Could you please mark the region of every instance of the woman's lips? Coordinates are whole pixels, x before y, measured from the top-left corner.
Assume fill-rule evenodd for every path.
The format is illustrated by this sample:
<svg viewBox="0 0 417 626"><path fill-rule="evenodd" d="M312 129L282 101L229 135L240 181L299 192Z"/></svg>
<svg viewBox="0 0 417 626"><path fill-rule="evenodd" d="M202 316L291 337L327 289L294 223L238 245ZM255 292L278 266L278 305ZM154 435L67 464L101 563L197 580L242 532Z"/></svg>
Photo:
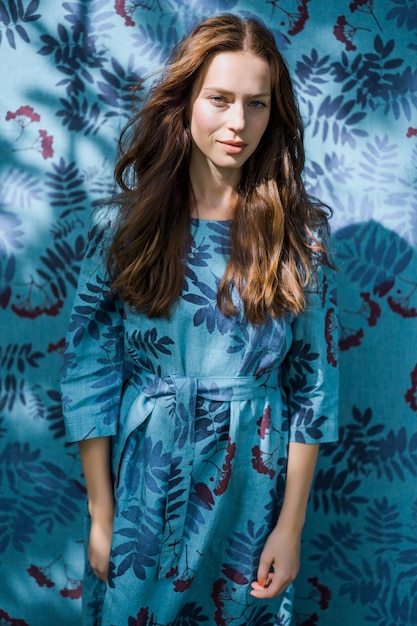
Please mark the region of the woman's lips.
<svg viewBox="0 0 417 626"><path fill-rule="evenodd" d="M242 152L247 145L248 144L242 143L244 142L220 141L219 142L227 153L232 154L238 154Z"/></svg>

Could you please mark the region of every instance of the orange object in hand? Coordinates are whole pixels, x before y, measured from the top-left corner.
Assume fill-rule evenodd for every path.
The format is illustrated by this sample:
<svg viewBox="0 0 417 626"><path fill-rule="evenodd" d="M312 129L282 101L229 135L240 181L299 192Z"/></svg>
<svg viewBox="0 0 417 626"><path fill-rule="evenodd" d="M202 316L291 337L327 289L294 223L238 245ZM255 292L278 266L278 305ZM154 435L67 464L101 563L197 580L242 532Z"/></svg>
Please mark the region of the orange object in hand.
<svg viewBox="0 0 417 626"><path fill-rule="evenodd" d="M272 581L272 579L268 579L267 581L261 580L263 579L258 579L257 581L258 585L259 585L266 589L267 588L269 587Z"/></svg>

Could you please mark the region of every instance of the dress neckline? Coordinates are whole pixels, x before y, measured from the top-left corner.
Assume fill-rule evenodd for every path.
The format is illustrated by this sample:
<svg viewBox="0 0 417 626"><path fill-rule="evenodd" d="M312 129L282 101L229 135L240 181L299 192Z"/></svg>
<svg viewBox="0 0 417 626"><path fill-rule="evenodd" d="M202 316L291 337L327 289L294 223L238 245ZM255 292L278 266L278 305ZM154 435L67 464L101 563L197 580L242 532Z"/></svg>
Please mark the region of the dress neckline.
<svg viewBox="0 0 417 626"><path fill-rule="evenodd" d="M190 223L195 226L204 225L216 224L231 225L233 221L232 219L217 220L205 219L201 218L191 217L190 219Z"/></svg>

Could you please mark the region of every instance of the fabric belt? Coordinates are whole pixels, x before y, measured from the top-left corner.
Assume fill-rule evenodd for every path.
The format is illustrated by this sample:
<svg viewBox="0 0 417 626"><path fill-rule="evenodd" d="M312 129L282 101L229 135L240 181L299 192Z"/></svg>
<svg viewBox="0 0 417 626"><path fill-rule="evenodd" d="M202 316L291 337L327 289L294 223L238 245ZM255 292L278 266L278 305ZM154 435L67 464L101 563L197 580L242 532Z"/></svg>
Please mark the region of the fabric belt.
<svg viewBox="0 0 417 626"><path fill-rule="evenodd" d="M194 437L197 397L213 401L227 402L242 401L265 397L268 374L258 377L253 376L237 377L211 377L197 378L173 375L162 379L151 375L147 377L145 386L137 387L140 395L150 401L171 397L175 400L172 404L173 412L166 421L167 427L164 431L164 440L168 442L172 452L170 472L166 493L165 520L160 557L159 577L163 577L174 568L182 551L184 531L192 481L191 481L194 453ZM140 423L150 416L157 405L156 401L140 419ZM178 498L179 488L184 493ZM177 462L181 457L181 463Z"/></svg>

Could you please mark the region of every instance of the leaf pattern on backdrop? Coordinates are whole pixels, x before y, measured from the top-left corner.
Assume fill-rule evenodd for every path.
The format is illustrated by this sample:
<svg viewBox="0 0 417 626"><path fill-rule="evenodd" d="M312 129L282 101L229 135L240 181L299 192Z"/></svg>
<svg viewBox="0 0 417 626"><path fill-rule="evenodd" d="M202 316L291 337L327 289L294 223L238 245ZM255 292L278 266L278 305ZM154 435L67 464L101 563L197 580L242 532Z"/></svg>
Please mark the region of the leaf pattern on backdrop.
<svg viewBox="0 0 417 626"><path fill-rule="evenodd" d="M296 591L294 618L296 626L355 624L417 624L416 545L413 534L417 518L417 500L410 488L417 474L416 458L417 364L413 347L417 312L416 248L417 238L417 144L416 6L413 0L333 2L299 0L151 0L143 2L104 0L42 3L37 0L0 0L0 48L3 85L9 86L1 102L0 231L0 301L4 337L0 347L0 566L7 586L9 562L26 586L17 604L18 588L0 600L0 623L50 626L67 619L68 626L79 621L82 567L81 524L85 490L76 448L66 443L59 386L69 308L79 274L91 210L113 192L112 169L118 131L146 97L148 75L163 64L172 46L202 17L225 11L265 19L289 63L306 126L306 183L308 191L333 207L334 255L339 272L340 332L339 343L343 368L340 442L323 447L313 487L309 524L304 536L303 568ZM230 252L224 226L214 224L207 241L194 245L187 280L196 327L234 336L228 351L244 355L242 374L251 369L264 336L251 332L239 317L235 324L220 317L216 303L216 280L201 286L197 272L209 263L208 245L225 255ZM234 451L221 401L212 400L208 408L199 400L196 407L195 437L207 459L213 463L213 481L206 490L199 481L192 485L187 534L195 534L233 472ZM232 589L251 576L242 556L249 542L257 542L262 530L249 528L228 547L228 557L213 593L220 623L270 624L269 614L239 614ZM303 399L305 373L316 361L306 345L296 344L300 357L299 367L285 383L294 394L294 409L308 426L309 408ZM286 460L261 446L249 454L252 469L270 482L269 471L284 480ZM88 323L86 333L97 334L98 328L87 322L92 307L99 306L103 320L112 309L92 287L73 324ZM149 329L138 329L135 341L149 344L156 355L174 350L168 338ZM176 626L207 624L199 603L186 604L175 621ZM103 356L101 402L110 422L112 372ZM328 362L335 358L335 319L329 311L326 329ZM154 625L157 617L144 607L131 616L128 624ZM163 469L164 453L156 448L153 464L146 471L150 484ZM194 574L183 569L170 579L180 594ZM268 372L281 338L278 329L260 370ZM265 434L274 427L267 407L253 427ZM111 323L104 329L107 349L115 347L119 329ZM169 503L171 516L182 498L180 482ZM127 518L120 546L127 545L133 524ZM38 590L52 607L46 624ZM151 538L159 533L151 510L147 519ZM29 591L35 598L29 614L24 599ZM269 504L264 515L271 521L277 513ZM288 626L290 618L283 614L275 623ZM175 463L171 467L173 484L179 478ZM227 597L236 612L224 612ZM138 562L135 570L142 575L147 566ZM125 478L134 484L139 477L128 473ZM74 366L75 353L64 366ZM132 86L139 87L133 101ZM124 558L120 548L119 568Z"/></svg>

